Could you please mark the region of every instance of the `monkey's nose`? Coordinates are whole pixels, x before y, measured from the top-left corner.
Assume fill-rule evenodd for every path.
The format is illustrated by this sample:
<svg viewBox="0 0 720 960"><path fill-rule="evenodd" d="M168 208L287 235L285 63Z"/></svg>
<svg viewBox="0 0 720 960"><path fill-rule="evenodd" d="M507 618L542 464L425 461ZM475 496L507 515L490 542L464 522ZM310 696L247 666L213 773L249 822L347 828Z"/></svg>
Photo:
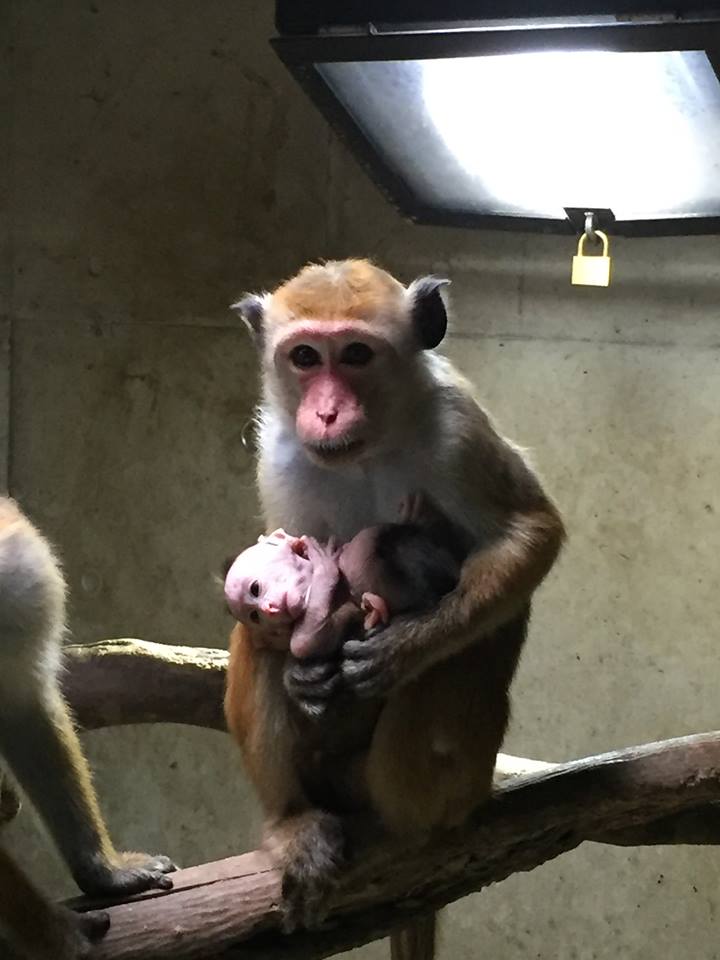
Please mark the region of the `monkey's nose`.
<svg viewBox="0 0 720 960"><path fill-rule="evenodd" d="M331 411L327 412L316 411L316 416L327 426L333 424L337 419L338 413L336 409Z"/></svg>

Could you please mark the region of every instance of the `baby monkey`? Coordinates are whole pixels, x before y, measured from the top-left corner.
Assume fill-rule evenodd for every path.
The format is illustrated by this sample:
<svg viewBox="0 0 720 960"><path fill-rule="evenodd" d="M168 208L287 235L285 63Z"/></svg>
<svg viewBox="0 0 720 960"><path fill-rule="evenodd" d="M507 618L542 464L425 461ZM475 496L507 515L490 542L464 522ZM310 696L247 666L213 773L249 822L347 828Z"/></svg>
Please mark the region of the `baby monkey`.
<svg viewBox="0 0 720 960"><path fill-rule="evenodd" d="M398 615L430 608L457 586L463 561L469 549L468 538L426 494L414 493L401 504L399 522L367 527L339 548L332 540L323 545L312 537L288 535L282 528L259 538L259 542L242 552L231 565L225 579L225 597L231 614L247 627L252 645L290 651L296 659L329 657L337 650L349 631L363 627L366 632Z"/></svg>

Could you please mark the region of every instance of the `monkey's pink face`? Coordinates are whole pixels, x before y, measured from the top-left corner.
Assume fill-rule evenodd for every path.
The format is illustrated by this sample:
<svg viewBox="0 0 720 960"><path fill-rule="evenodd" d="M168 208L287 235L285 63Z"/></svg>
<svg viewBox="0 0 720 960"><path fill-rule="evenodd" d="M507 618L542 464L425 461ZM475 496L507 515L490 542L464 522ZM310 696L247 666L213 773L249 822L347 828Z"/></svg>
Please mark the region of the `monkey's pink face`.
<svg viewBox="0 0 720 960"><path fill-rule="evenodd" d="M369 449L371 438L374 446L378 441L382 419L378 412L383 408L384 386L389 376L388 368L396 357L395 350L387 340L371 333L367 325L356 321L298 321L275 348L275 362L282 379L289 384L296 403L294 411L297 436L311 458L325 466L361 458Z"/></svg>
<svg viewBox="0 0 720 960"><path fill-rule="evenodd" d="M305 612L306 600L312 577L312 564L304 554L298 538L278 540L268 538L243 551L234 561L227 574L224 587L225 598L231 613L242 623L253 628L260 628L264 638L288 641L292 626Z"/></svg>

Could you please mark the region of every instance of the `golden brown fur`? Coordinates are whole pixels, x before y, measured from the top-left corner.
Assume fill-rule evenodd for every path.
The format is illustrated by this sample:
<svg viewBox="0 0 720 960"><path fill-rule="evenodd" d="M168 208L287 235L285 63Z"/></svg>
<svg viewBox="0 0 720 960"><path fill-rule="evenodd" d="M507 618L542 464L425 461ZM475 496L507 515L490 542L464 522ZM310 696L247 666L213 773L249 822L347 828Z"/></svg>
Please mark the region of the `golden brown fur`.
<svg viewBox="0 0 720 960"><path fill-rule="evenodd" d="M165 874L174 867L167 858L115 851L102 817L90 773L59 684L61 643L64 630L65 583L51 547L11 500L0 497L0 753L39 812L79 886L89 894L121 895L172 884ZM70 960L85 956L91 942L107 925L103 918L81 918L50 904L38 893L8 856L0 851L0 932L11 939L14 947L31 960Z"/></svg>
<svg viewBox="0 0 720 960"><path fill-rule="evenodd" d="M380 311L402 306L404 287L388 273L366 260L355 259L308 265L293 278L279 287L273 294L273 305L277 317L283 317L286 323L305 318L334 320L343 319L369 320L377 317Z"/></svg>
<svg viewBox="0 0 720 960"><path fill-rule="evenodd" d="M498 433L464 381L445 360L425 351L441 341L447 320L434 277L417 281L406 288L364 260L308 267L255 308L254 322L265 345L258 481L268 530L281 526L319 538L349 539L361 528L395 519L398 503L420 485L471 539L473 545L457 586L430 614L397 618L375 636L347 639L337 664L282 663L275 654L253 650L242 628L236 627L232 635L226 712L274 828L285 838L278 859L295 879L287 907L291 924L313 914L332 888L341 849L327 841L325 858L313 856L302 841L289 843L296 817L303 814L303 836L317 838L328 813L340 818L358 807L376 815L392 831L423 831L460 824L490 793L494 763L510 717L508 691L525 637L532 594L552 567L565 537L561 517L520 450ZM313 418L311 385L316 372L326 386L323 414L335 403L340 416L349 389L353 396L349 453L344 454L341 431L327 431L332 456L325 456L326 434ZM432 923L424 922L394 938L394 957L408 960L432 956ZM350 339L372 348L368 364L345 370L342 352ZM313 366L298 373L284 343L306 343L315 351ZM306 915L297 884L307 884L313 909ZM345 319L339 334L326 322ZM324 712L313 728L306 726L321 707Z"/></svg>

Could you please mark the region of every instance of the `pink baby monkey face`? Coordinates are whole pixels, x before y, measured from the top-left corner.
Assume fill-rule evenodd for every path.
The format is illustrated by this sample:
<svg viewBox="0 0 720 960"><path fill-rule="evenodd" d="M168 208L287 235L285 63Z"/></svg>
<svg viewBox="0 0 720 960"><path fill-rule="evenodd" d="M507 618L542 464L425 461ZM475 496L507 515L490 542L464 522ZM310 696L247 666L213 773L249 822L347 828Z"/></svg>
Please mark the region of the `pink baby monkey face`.
<svg viewBox="0 0 720 960"><path fill-rule="evenodd" d="M292 626L305 612L306 600L312 577L312 565L306 556L304 543L300 538L288 536L281 530L267 537L261 537L258 543L242 552L232 564L226 577L224 590L227 603L232 615L243 624L261 628L263 636L287 637Z"/></svg>

